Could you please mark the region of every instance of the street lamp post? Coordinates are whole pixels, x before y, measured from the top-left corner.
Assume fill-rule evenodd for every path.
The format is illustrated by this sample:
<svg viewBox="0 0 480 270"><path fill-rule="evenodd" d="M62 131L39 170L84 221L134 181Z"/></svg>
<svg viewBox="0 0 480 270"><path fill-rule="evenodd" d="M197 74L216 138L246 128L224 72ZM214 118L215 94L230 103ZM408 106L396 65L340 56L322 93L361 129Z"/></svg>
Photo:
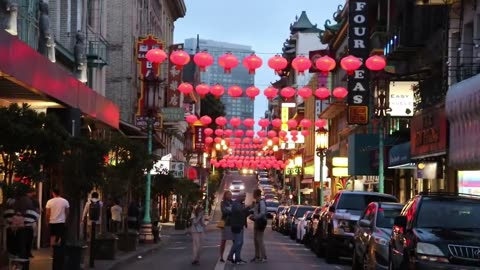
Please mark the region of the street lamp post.
<svg viewBox="0 0 480 270"><path fill-rule="evenodd" d="M328 132L325 128L321 127L317 131L316 137L317 135L316 141L317 145L316 146L316 154L320 159L320 187L318 192L319 196L318 200L318 204L321 208L322 207L324 203L323 186L324 188L323 172L324 160L326 152L328 148Z"/></svg>
<svg viewBox="0 0 480 270"><path fill-rule="evenodd" d="M161 81L157 76L155 66L152 66L143 79L146 85L144 92L144 106L147 125L147 154L151 157L153 150L153 134L154 126L157 120L156 118L159 106L159 84ZM151 203L151 171L147 169L146 180L145 194L144 215L139 237L143 243L153 243L154 239L152 229L152 225L150 213ZM165 53L159 49L151 49L146 56L148 61L156 65L157 69L159 64L166 59L158 56Z"/></svg>

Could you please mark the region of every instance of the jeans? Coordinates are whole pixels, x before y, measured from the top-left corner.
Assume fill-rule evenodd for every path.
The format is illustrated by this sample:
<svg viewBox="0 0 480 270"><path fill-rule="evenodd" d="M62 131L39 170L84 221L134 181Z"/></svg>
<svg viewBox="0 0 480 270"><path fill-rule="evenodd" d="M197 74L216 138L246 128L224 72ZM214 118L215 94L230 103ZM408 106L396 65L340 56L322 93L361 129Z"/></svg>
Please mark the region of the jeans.
<svg viewBox="0 0 480 270"><path fill-rule="evenodd" d="M266 254L264 240L264 231L262 231L254 229L254 240L255 254L255 258L262 259L266 259Z"/></svg>
<svg viewBox="0 0 480 270"><path fill-rule="evenodd" d="M191 234L192 238L193 250L193 261L199 261L202 242L201 240L202 240L203 233L199 232L192 232Z"/></svg>
<svg viewBox="0 0 480 270"><path fill-rule="evenodd" d="M230 260L233 260L234 255L235 257L235 261L239 261L242 260L241 257L241 251L243 246L244 238L244 230L242 229L240 233L233 233L233 244L229 253L228 257L226 257Z"/></svg>

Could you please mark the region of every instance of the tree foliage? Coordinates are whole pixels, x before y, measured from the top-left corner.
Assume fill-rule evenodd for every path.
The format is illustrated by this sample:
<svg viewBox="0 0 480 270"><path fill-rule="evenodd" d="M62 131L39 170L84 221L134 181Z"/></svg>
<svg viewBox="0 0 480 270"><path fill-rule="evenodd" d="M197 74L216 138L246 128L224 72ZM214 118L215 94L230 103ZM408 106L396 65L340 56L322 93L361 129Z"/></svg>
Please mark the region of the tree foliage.
<svg viewBox="0 0 480 270"><path fill-rule="evenodd" d="M213 120L218 117L221 116L225 116L225 107L221 100L216 98L213 95L209 94L204 98L202 99L201 104L201 114L202 116L206 115L210 116ZM213 128L216 128L216 125L214 120L211 125L209 125Z"/></svg>

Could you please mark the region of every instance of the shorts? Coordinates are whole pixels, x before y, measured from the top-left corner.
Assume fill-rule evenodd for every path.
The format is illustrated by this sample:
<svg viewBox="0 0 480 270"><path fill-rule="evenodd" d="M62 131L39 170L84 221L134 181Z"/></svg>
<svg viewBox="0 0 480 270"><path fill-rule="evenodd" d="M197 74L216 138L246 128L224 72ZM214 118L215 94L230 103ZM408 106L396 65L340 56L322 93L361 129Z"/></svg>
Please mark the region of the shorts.
<svg viewBox="0 0 480 270"><path fill-rule="evenodd" d="M49 226L50 236L54 236L58 237L63 238L65 234L65 227L66 229L65 223L56 223L54 224L49 224Z"/></svg>

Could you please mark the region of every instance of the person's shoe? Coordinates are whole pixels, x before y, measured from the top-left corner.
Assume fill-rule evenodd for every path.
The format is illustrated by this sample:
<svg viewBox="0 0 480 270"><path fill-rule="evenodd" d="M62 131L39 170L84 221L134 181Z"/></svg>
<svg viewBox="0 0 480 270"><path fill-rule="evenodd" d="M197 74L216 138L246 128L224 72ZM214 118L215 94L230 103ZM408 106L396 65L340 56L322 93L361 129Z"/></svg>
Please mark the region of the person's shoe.
<svg viewBox="0 0 480 270"><path fill-rule="evenodd" d="M266 263L267 262L267 258L266 257L264 258L259 260L260 263Z"/></svg>
<svg viewBox="0 0 480 270"><path fill-rule="evenodd" d="M227 258L227 261L233 263L231 264L235 264L235 260L234 262L233 258Z"/></svg>
<svg viewBox="0 0 480 270"><path fill-rule="evenodd" d="M222 258L220 258L220 262L224 263L226 261Z"/></svg>
<svg viewBox="0 0 480 270"><path fill-rule="evenodd" d="M255 257L251 259L250 262L258 262L260 258L256 257Z"/></svg>
<svg viewBox="0 0 480 270"><path fill-rule="evenodd" d="M240 265L248 264L247 263L247 262L243 260L239 260L235 262L235 264Z"/></svg>
<svg viewBox="0 0 480 270"><path fill-rule="evenodd" d="M192 265L198 265L199 263L199 261L195 260L193 262L192 260Z"/></svg>

